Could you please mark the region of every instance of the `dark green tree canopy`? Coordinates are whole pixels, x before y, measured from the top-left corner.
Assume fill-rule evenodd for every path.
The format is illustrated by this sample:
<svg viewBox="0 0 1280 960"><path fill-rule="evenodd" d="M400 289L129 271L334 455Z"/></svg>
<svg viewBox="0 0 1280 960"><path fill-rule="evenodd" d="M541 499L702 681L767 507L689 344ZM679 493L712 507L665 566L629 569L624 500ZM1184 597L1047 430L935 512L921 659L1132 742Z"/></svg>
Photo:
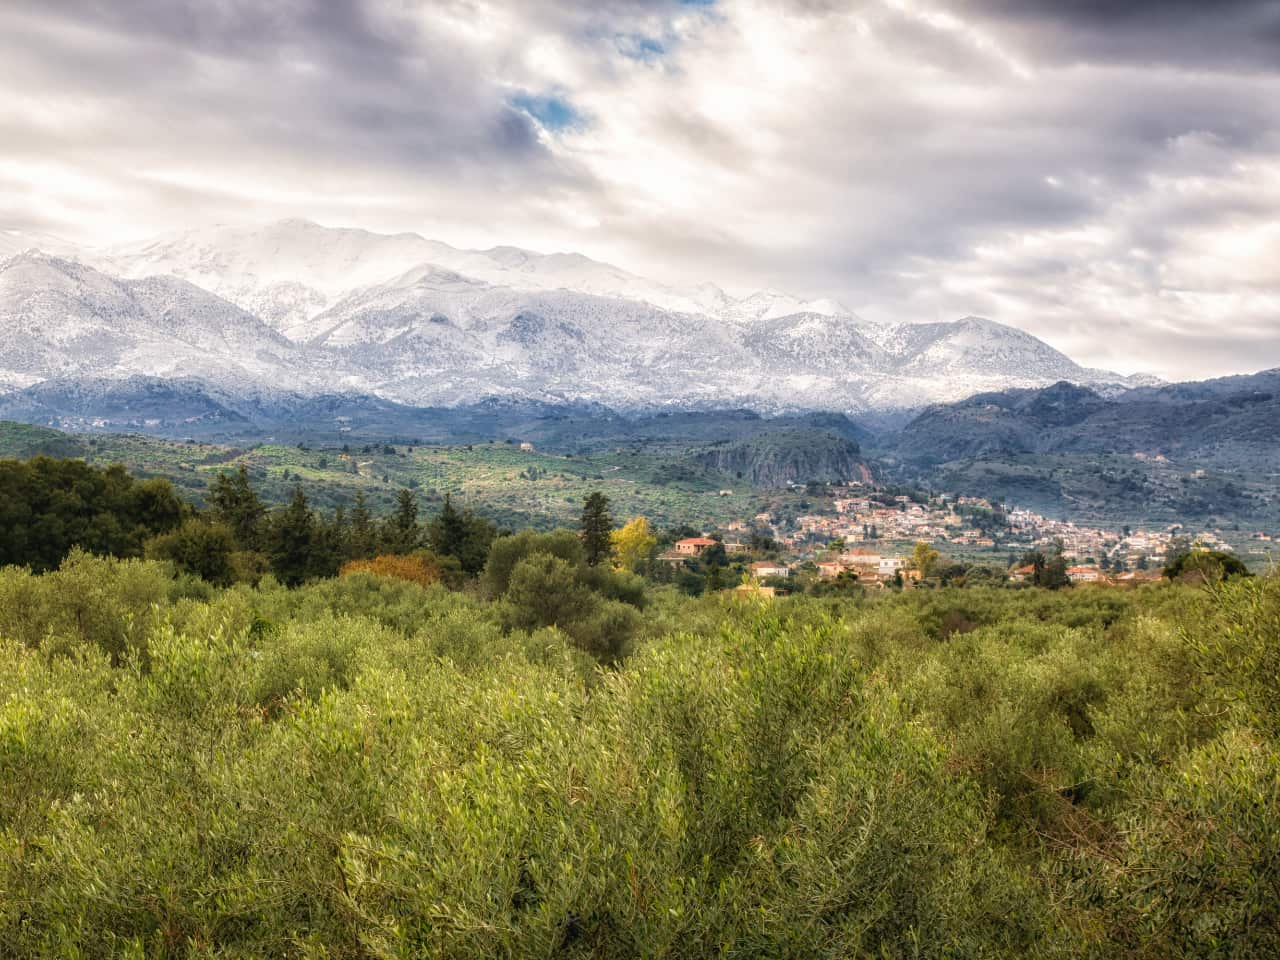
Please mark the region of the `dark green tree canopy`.
<svg viewBox="0 0 1280 960"><path fill-rule="evenodd" d="M1198 579L1214 582L1237 576L1250 576L1248 569L1237 557L1219 551L1189 550L1184 553L1179 553L1175 560L1163 570L1164 577L1171 580L1184 579Z"/></svg>
<svg viewBox="0 0 1280 960"><path fill-rule="evenodd" d="M166 479L134 480L121 465L98 469L81 461L37 457L29 461L0 460L0 564L26 565L37 571L52 570L77 546L90 553L130 557L141 556L146 539L177 527L190 510Z"/></svg>
<svg viewBox="0 0 1280 960"><path fill-rule="evenodd" d="M232 557L237 548L236 538L230 528L220 523L210 523L193 517L176 529L147 541L145 550L147 558L171 561L179 571L197 576L209 583L220 586L230 585L236 577Z"/></svg>
<svg viewBox="0 0 1280 960"><path fill-rule="evenodd" d="M214 521L229 527L241 548L248 550L258 549L262 539L262 526L268 510L250 483L246 467L242 463L234 474L219 472L214 479L207 498Z"/></svg>
<svg viewBox="0 0 1280 960"><path fill-rule="evenodd" d="M488 556L490 545L496 535L496 529L491 522L474 514L471 510L459 511L454 505L450 495L446 494L444 503L440 512L433 520L427 532L427 542L433 552L443 557L455 558L467 574L476 575L484 568Z"/></svg>
<svg viewBox="0 0 1280 960"><path fill-rule="evenodd" d="M401 489L397 494L395 510L387 520L386 543L391 552L407 554L421 545L422 533L418 520L418 508L416 496L411 489Z"/></svg>
<svg viewBox="0 0 1280 960"><path fill-rule="evenodd" d="M297 586L315 574L319 533L316 520L307 498L299 484L287 506L278 512L272 519L268 536L267 554L277 579L289 586Z"/></svg>

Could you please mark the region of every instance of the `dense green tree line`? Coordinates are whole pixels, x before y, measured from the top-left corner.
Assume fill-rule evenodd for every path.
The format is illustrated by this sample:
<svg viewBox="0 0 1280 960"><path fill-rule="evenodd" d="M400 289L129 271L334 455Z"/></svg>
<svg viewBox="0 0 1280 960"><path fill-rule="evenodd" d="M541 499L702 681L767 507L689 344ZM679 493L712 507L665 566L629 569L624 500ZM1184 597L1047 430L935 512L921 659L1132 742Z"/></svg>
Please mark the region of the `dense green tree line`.
<svg viewBox="0 0 1280 960"><path fill-rule="evenodd" d="M254 489L244 466L214 477L203 513L183 500L166 479L135 480L120 466L98 469L79 460L38 457L28 461L0 460L0 564L25 565L37 571L53 569L76 547L91 553L121 557L149 556L170 561L180 569L218 585L255 581L268 571L291 587L313 578L334 576L344 562L387 553L435 552L444 564L472 577L480 573L497 530L493 524L467 510L459 510L447 495L441 511L427 523L421 523L415 493L401 490L394 513L380 520L373 517L361 492L356 495L349 514L342 506L329 516L318 515L299 484L287 505L271 511Z"/></svg>
<svg viewBox="0 0 1280 960"><path fill-rule="evenodd" d="M79 460L37 457L27 461L0 460L0 564L23 564L39 571L55 568L75 545L94 552L125 557L140 556L147 538L174 529L190 511L166 479L134 480L121 465L99 470Z"/></svg>

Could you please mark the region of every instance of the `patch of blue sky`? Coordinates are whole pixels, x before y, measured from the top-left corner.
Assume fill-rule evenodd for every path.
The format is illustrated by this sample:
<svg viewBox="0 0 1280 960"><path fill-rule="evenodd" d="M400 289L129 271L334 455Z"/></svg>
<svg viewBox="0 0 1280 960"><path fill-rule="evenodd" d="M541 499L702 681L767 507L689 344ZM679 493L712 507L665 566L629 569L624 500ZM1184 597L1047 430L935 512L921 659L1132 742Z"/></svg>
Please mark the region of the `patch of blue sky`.
<svg viewBox="0 0 1280 960"><path fill-rule="evenodd" d="M586 118L564 97L556 95L538 95L527 93L520 93L510 98L509 103L515 108L529 115L545 129L553 132L587 126Z"/></svg>
<svg viewBox="0 0 1280 960"><path fill-rule="evenodd" d="M642 34L617 34L614 39L618 50L622 55L632 59L651 62L660 58L668 51L668 44L659 39Z"/></svg>

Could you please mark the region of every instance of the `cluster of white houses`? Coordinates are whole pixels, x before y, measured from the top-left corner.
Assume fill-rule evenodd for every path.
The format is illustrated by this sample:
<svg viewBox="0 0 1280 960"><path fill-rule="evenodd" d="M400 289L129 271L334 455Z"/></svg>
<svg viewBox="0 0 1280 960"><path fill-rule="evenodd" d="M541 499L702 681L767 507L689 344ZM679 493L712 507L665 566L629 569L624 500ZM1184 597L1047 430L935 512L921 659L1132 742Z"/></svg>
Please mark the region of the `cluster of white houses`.
<svg viewBox="0 0 1280 960"><path fill-rule="evenodd" d="M823 578L834 579L845 573L855 574L862 582L881 582L893 580L900 575L910 575L915 571L906 571L906 561L899 557L882 555L877 551L861 548L837 554L816 564L818 575ZM671 549L659 557L661 561L676 563L699 556L717 544L723 545L727 554L744 552L746 548L744 544L724 542L701 536L678 540ZM756 580L791 577L792 569L789 564L779 561L762 560L752 563L748 569Z"/></svg>
<svg viewBox="0 0 1280 960"><path fill-rule="evenodd" d="M1160 529L1106 529L1049 518L1026 509L1012 508L981 497L942 495L923 503L910 496L877 494L852 481L829 502L831 510L783 518L764 510L751 519L734 520L725 526L726 539L699 536L682 539L658 559L675 564L697 557L718 545L729 555L749 553L751 548L730 538L744 537L748 531L766 532L789 555L814 562L818 576L827 579L853 575L862 583L888 583L921 579L909 560L893 555L891 545L908 554L911 544L920 543L991 550L993 558L1017 556L1035 548L1047 553L1060 549L1068 563L1067 576L1073 583L1124 586L1156 579L1175 538L1193 541L1201 548L1231 552L1219 529L1195 534L1176 524ZM749 566L755 582L791 577L794 569L786 562L761 560ZM1015 564L1007 573L1014 582L1026 581L1034 575L1033 568ZM1259 552L1270 546L1271 536L1261 532L1253 534Z"/></svg>
<svg viewBox="0 0 1280 960"><path fill-rule="evenodd" d="M841 574L852 573L861 581L875 582L893 580L901 575L907 575L906 562L900 557L882 555L877 551L865 548L860 548L841 553L829 559L820 561L816 564L819 575L824 578L838 578ZM910 571L915 574L911 579L919 579L919 573Z"/></svg>
<svg viewBox="0 0 1280 960"><path fill-rule="evenodd" d="M824 579L835 579L845 575L854 575L860 583L881 584L897 581L916 581L921 579L921 571L909 567L907 559L866 548L855 548L826 556L815 563L818 576ZM1072 583L1114 586L1130 586L1160 578L1160 569L1107 572L1094 565L1075 565L1067 568L1066 575ZM727 553L743 553L747 548L741 543L727 543L713 538L700 536L682 539L658 559L677 564L698 557L717 544L724 546ZM748 570L755 581L790 578L794 570L789 564L781 561L762 560L750 564ZM1034 565L1022 565L1009 569L1009 578L1015 582L1029 582L1035 574Z"/></svg>
<svg viewBox="0 0 1280 960"><path fill-rule="evenodd" d="M917 503L905 496L896 496L892 506L864 497L836 498L833 503L835 514L809 514L795 518L795 531L781 539L795 548L815 539L839 538L848 543L857 543L871 540L938 541L985 547L996 545L982 531L967 525L964 518L954 509L959 501L940 507ZM991 510L988 501L974 501L979 505Z"/></svg>
<svg viewBox="0 0 1280 960"><path fill-rule="evenodd" d="M892 506L870 496L849 496L833 500L834 513L800 515L783 531L768 512L756 516L755 523L768 527L784 547L799 552L813 550L820 542L840 539L846 544L877 544L888 541L933 543L981 549L1025 550L1036 546L1046 550L1061 545L1064 556L1076 561L1109 559L1109 566L1131 568L1161 563L1173 539L1191 533L1176 523L1163 529L1110 530L1049 518L1025 509L1004 507L982 497L942 496L925 505L905 496L896 496ZM1232 548L1217 530L1203 530L1190 538L1210 549L1230 552ZM996 541L991 533L973 525L973 515L1002 516L1005 524ZM1080 566L1079 582L1087 582L1086 565ZM858 563L869 574L869 560ZM873 549L862 556L874 556Z"/></svg>

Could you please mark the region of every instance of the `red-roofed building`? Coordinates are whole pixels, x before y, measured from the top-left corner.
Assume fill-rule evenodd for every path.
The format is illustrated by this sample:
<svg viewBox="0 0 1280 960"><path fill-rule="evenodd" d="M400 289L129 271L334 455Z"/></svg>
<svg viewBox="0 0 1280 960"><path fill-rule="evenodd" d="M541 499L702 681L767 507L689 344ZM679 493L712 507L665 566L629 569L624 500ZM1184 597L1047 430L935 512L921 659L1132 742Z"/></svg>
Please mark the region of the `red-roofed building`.
<svg viewBox="0 0 1280 960"><path fill-rule="evenodd" d="M714 539L703 537L694 537L680 540L676 542L675 547L676 552L683 555L692 556L696 556L716 543Z"/></svg>

